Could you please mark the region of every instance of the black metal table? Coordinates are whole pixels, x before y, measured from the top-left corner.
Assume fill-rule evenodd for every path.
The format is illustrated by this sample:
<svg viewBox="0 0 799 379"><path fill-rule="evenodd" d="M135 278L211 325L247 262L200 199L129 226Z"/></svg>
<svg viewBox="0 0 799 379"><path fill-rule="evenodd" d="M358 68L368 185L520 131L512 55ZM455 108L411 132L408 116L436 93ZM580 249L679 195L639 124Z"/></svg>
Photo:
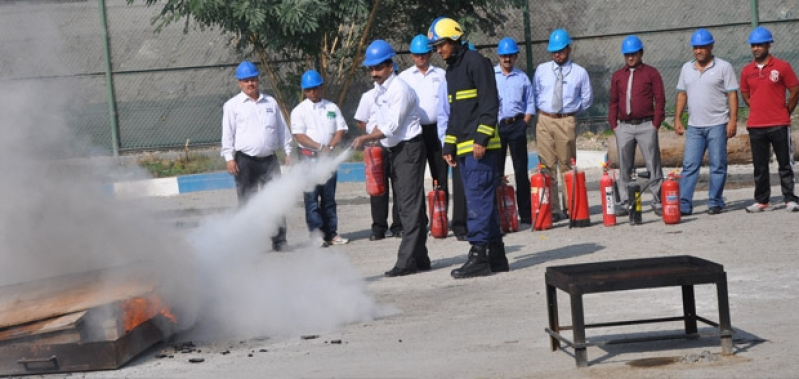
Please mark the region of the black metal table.
<svg viewBox="0 0 799 379"><path fill-rule="evenodd" d="M726 276L722 265L692 256L675 256L613 261L548 267L545 276L546 281L549 327L544 330L549 334L552 351L559 349L561 342L574 348L577 367L588 366L587 347L614 344L680 338L699 338L697 324L698 320L719 329L723 355L733 355L732 331L730 318ZM583 302L583 294L664 287L682 286L683 316L591 324L585 324ZM598 342L586 342L585 328L592 328L674 321L684 321L685 333L636 338L629 338ZM718 324L696 314L694 286L698 284L715 284L717 289L719 320ZM559 324L556 288L570 294L572 325L564 326ZM560 334L561 330L573 330L573 342L567 339Z"/></svg>

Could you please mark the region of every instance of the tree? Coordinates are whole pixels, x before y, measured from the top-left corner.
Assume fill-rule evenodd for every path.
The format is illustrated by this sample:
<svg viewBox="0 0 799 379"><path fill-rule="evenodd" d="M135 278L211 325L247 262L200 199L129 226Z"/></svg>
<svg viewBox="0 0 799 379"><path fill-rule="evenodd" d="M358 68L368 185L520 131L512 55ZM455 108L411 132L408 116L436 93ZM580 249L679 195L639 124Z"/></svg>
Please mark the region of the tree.
<svg viewBox="0 0 799 379"><path fill-rule="evenodd" d="M162 11L152 20L159 32L165 25L184 21L184 32L189 32L192 22L201 29L216 28L233 36L235 47L241 51L250 51L258 57L284 114L288 116L288 105L296 103L300 98L297 83L302 72L310 68L317 68L325 79L328 95L338 94L338 104L343 103L356 67L362 63L365 46L373 39L380 38L395 42L407 42L414 35L424 32L434 18L443 15L457 19L468 29L475 27L491 35L506 19L503 13L509 6L518 6L518 0L499 0L450 1L433 4L422 0L164 0L143 0L148 6L163 2ZM291 60L297 62L291 69L276 70L273 63L277 60ZM136 0L127 0L129 4Z"/></svg>

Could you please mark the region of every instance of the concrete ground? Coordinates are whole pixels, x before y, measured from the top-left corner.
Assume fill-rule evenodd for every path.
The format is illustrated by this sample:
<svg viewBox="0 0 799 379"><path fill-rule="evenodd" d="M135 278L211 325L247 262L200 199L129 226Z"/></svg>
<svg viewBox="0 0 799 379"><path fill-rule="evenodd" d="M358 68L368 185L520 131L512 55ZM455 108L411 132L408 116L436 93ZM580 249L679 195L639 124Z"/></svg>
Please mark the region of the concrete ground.
<svg viewBox="0 0 799 379"><path fill-rule="evenodd" d="M596 185L589 185L591 227L570 229L565 221L546 231L521 231L504 236L511 272L473 279L453 280L448 272L464 262L468 244L452 238L427 240L433 270L399 278L384 278L383 273L394 265L399 238L370 242L369 206L363 183L342 183L338 188L340 233L352 241L347 245L328 248L329 254L344 254L364 279L365 287L377 303L396 307L400 312L370 321L345 325L311 339L289 336L208 342L194 341L198 350L188 354L174 353L173 358L156 358L157 353L173 351L166 343L149 350L120 370L90 373L74 373L71 377L106 378L622 378L796 378L799 365L794 353L799 350L799 327L796 318L799 283L796 236L799 214L785 212L777 186L771 190L777 209L760 214L747 214L743 208L752 201L753 188L732 180L724 195L728 206L721 215L706 215L706 189L697 189L694 215L684 217L679 225L665 225L646 206L641 226L630 226L623 217L615 227L603 227ZM548 338L544 275L547 266L673 255L692 255L723 264L728 276L731 317L734 329L735 355L722 357L718 338L649 342L588 348L589 368L576 368L571 349L551 352ZM677 316L681 314L680 289L666 288L590 295L584 297L587 323ZM183 230L191 230L208 217L235 208L235 193L231 190L138 200ZM680 330L682 322L590 329L587 336L597 338L649 336L656 332ZM718 321L715 286L705 285L696 287L697 314ZM288 219L290 245L300 245L308 240L300 202ZM751 178L751 166L730 167L731 178ZM561 322L569 322L568 296L559 293ZM592 184L601 173L595 169L587 175ZM700 324L700 332L713 333L713 329ZM188 358L204 358L204 363L189 363ZM186 337L178 335L176 342L185 342Z"/></svg>

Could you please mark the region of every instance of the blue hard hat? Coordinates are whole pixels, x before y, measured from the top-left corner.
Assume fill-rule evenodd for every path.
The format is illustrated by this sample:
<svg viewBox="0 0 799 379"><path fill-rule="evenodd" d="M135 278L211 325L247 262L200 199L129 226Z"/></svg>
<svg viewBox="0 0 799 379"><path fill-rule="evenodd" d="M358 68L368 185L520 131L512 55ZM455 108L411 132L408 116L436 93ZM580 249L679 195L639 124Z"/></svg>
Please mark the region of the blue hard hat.
<svg viewBox="0 0 799 379"><path fill-rule="evenodd" d="M312 88L317 87L322 85L324 81L320 74L314 70L308 70L302 75L301 80L301 87L303 90Z"/></svg>
<svg viewBox="0 0 799 379"><path fill-rule="evenodd" d="M516 42L513 38L509 37L504 37L499 41L497 49L497 55L503 55L518 54L519 50L518 46Z"/></svg>
<svg viewBox="0 0 799 379"><path fill-rule="evenodd" d="M773 42L773 38L771 32L763 26L758 26L750 33L749 38L749 44L758 44L769 43Z"/></svg>
<svg viewBox="0 0 799 379"><path fill-rule="evenodd" d="M412 39L410 46L410 52L413 54L424 54L428 53L432 50L429 45L429 41L427 37L423 35L417 35Z"/></svg>
<svg viewBox="0 0 799 379"><path fill-rule="evenodd" d="M464 41L467 46L469 50L475 51L477 50L475 46L472 42L468 42Z"/></svg>
<svg viewBox="0 0 799 379"><path fill-rule="evenodd" d="M623 41L621 45L621 54L632 54L637 52L643 50L643 44L639 37L633 35L626 37Z"/></svg>
<svg viewBox="0 0 799 379"><path fill-rule="evenodd" d="M259 72L256 66L252 62L246 61L242 61L238 66L236 70L236 79L241 80L259 76Z"/></svg>
<svg viewBox="0 0 799 379"><path fill-rule="evenodd" d="M702 46L709 45L714 43L714 39L711 33L703 28L701 28L694 32L691 38L691 46Z"/></svg>
<svg viewBox="0 0 799 379"><path fill-rule="evenodd" d="M390 59L396 55L395 51L389 43L379 39L374 41L367 47L363 64L365 67L375 66Z"/></svg>
<svg viewBox="0 0 799 379"><path fill-rule="evenodd" d="M559 28L552 32L549 38L549 43L547 49L550 52L556 52L562 50L572 43L572 41L567 31L561 28Z"/></svg>

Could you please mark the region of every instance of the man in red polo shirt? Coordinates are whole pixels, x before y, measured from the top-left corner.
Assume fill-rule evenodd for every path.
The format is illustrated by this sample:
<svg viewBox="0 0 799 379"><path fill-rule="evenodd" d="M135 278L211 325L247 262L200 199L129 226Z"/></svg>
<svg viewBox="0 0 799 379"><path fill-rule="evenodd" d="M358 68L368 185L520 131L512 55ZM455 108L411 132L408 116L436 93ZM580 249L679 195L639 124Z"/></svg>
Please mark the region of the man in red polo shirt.
<svg viewBox="0 0 799 379"><path fill-rule="evenodd" d="M748 213L757 213L770 209L770 183L769 160L772 146L776 157L782 192L788 212L799 212L799 199L794 192L795 176L792 165L792 151L790 137L790 115L794 110L799 100L799 80L789 63L774 57L768 52L773 41L771 31L761 26L756 28L750 33L749 40L754 61L742 69L740 87L743 99L750 108L750 114L747 123L753 160L755 185L755 203L745 208ZM786 89L790 93L786 104Z"/></svg>

